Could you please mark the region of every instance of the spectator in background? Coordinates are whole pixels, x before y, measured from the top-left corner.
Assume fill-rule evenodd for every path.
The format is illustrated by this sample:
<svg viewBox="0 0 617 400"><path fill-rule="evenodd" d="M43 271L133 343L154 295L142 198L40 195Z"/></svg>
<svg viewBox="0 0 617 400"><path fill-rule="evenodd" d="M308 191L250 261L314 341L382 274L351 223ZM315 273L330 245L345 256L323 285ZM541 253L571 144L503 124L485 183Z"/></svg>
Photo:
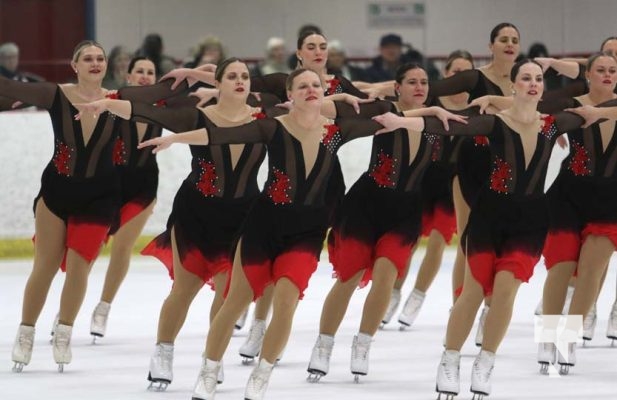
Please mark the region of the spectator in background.
<svg viewBox="0 0 617 400"><path fill-rule="evenodd" d="M404 61L404 63L415 63L421 66L425 70L430 81L439 80L441 76L439 69L435 65L432 60L427 58L420 52L409 44L404 45L409 49L403 54L402 58Z"/></svg>
<svg viewBox="0 0 617 400"><path fill-rule="evenodd" d="M545 90L553 90L561 88L563 85L563 80L557 71L553 68L548 68L544 74ZM532 44L529 48L527 57L532 59L538 57L551 57L548 52L547 47L542 43L537 42Z"/></svg>
<svg viewBox="0 0 617 400"><path fill-rule="evenodd" d="M194 68L204 64L208 64L208 63L217 65L221 60L227 59L221 40L216 36L212 35L208 35L199 43L193 53L193 59L183 65L187 68Z"/></svg>
<svg viewBox="0 0 617 400"><path fill-rule="evenodd" d="M287 51L285 42L282 38L276 37L271 37L268 41L266 47L266 58L263 63L254 68L251 72L251 75L256 76L262 76L274 73L288 73L291 71L286 62Z"/></svg>
<svg viewBox="0 0 617 400"><path fill-rule="evenodd" d="M372 65L365 70L368 82L380 82L394 80L396 71L404 62L402 58L402 52L403 44L401 36L394 34L388 34L381 37L379 53L381 54L372 60Z"/></svg>
<svg viewBox="0 0 617 400"><path fill-rule="evenodd" d="M177 63L173 58L164 54L164 50L163 41L160 35L155 33L147 35L144 39L141 47L136 51L135 56L139 56L148 58L155 64L156 74L158 76L162 76L176 67Z"/></svg>
<svg viewBox="0 0 617 400"><path fill-rule="evenodd" d="M353 82L354 81L367 81L367 75L364 69L348 64L345 51L340 41L338 40L333 40L328 42L328 56L327 69L329 74L338 75L342 76Z"/></svg>
<svg viewBox="0 0 617 400"><path fill-rule="evenodd" d="M0 75L9 79L25 82L34 82L45 81L42 77L30 73L18 71L19 59L19 48L14 42L8 42L0 45Z"/></svg>
<svg viewBox="0 0 617 400"><path fill-rule="evenodd" d="M128 67L132 56L128 50L128 49L123 46L114 46L109 54L108 61L108 66L106 74L103 80L102 86L109 90L113 90L121 88L127 85L128 71Z"/></svg>
<svg viewBox="0 0 617 400"><path fill-rule="evenodd" d="M313 32L322 35L323 33L321 28L314 24L305 24L299 28L297 36L298 38L302 36L307 32ZM295 70L298 66L298 60L297 56L294 51L288 58L287 62L290 70Z"/></svg>

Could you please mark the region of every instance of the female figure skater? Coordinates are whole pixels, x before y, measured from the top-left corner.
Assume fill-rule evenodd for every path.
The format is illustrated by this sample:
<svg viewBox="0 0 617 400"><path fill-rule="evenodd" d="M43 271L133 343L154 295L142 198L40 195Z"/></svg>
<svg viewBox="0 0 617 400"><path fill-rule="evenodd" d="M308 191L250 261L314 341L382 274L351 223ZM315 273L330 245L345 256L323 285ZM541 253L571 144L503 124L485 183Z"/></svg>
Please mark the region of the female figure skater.
<svg viewBox="0 0 617 400"><path fill-rule="evenodd" d="M412 325L420 311L427 291L440 268L445 247L451 240L458 227L458 232L462 233L468 217L469 210L460 194L460 188L456 171L456 159L462 138L447 137L442 139L444 148L440 158L429 165L423 177L421 190L423 215L422 226L422 236L428 237L425 256L419 268L414 288L398 318L401 328ZM467 51L457 50L450 54L444 68L444 77L447 78L457 73L474 68L473 59ZM443 96L433 100L434 104L450 110L461 110L468 107L469 93L464 92L449 96ZM381 323L388 324L400 302L401 290L409 270L411 261L403 272L402 277L396 280L388 309ZM461 290L464 271L464 256L458 244L452 277L453 303ZM459 189L454 191L453 184ZM458 194L453 198L453 193Z"/></svg>
<svg viewBox="0 0 617 400"><path fill-rule="evenodd" d="M374 137L369 168L352 187L335 213L334 224L331 234L334 238L333 246L329 250L337 279L325 300L321 315L319 334L308 366L309 380L318 380L328 373L330 356L334 345L334 337L346 312L350 299L358 285L365 286L372 278L372 285L365 301L359 333L354 337L352 347L351 370L357 381L359 376L368 374L368 356L372 339L385 313L394 282L406 266L412 249L421 229L421 209L420 184L424 172L432 162L440 158L444 146L439 136L420 136L402 129L392 134ZM373 109L372 115L387 111L404 112L408 115L442 115L462 121L461 117L452 115L437 107L429 108L424 107L428 90L428 78L426 72L416 64L405 64L397 70L396 79L397 102L379 102L364 107Z"/></svg>
<svg viewBox="0 0 617 400"><path fill-rule="evenodd" d="M128 271L131 254L135 243L152 212L155 204L158 184L158 167L155 156L149 152L137 149L137 144L143 140L160 136L163 129L159 126L125 121L121 121L118 127L120 136L115 141L112 162L120 168L121 192L121 207L119 213L119 219L112 228L113 238L109 263L100 300L93 312L91 320L90 331L94 338L102 337L106 334L107 321L111 305ZM127 81L128 86L149 86L155 83L155 68L153 62L143 57L136 57L129 61Z"/></svg>
<svg viewBox="0 0 617 400"><path fill-rule="evenodd" d="M108 93L101 85L107 65L105 52L97 42L83 41L76 46L70 63L77 76L77 84L25 83L0 78L0 95L48 110L51 116L55 140L54 153L42 176L40 193L34 201L35 224L35 253L33 269L25 288L21 320L12 353L15 371L21 371L31 358L36 323L46 299L51 283L61 264L65 265L67 273L61 296L59 321L53 340L53 355L60 371L73 359L70 346L73 323L83 301L92 264L108 234L120 204L120 179L112 157L119 121L108 114L90 115L82 121L74 122L72 116L76 111L74 104L88 102L104 98ZM124 88L119 92L123 98L138 99L153 103L167 95L172 95L169 81L146 89ZM178 91L184 90L186 85L178 86Z"/></svg>

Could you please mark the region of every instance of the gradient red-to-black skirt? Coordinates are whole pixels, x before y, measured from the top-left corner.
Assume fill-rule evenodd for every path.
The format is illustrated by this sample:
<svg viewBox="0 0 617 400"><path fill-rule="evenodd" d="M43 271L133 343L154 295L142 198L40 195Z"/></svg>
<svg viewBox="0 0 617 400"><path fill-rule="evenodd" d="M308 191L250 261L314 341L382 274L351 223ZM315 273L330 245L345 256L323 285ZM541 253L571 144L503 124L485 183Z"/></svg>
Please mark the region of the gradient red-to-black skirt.
<svg viewBox="0 0 617 400"><path fill-rule="evenodd" d="M412 193L377 187L365 173L350 189L338 210L332 232L334 241L330 258L334 268L334 275L342 281L347 281L362 270L366 270L359 286L365 286L371 279L373 265L376 259L382 257L389 259L396 267L400 276L407 264L413 246L417 240L421 230L421 199L419 193Z"/></svg>
<svg viewBox="0 0 617 400"><path fill-rule="evenodd" d="M268 285L276 282L281 278L288 278L298 289L302 298L310 278L316 269L328 225L328 208L323 206L311 206L294 204L282 205L275 205L263 194L255 203L241 230L241 257L243 270L253 291L254 300L259 298Z"/></svg>
<svg viewBox="0 0 617 400"><path fill-rule="evenodd" d="M118 211L120 200L120 183L118 175L114 173L109 175L84 179L78 179L59 175L54 171L53 166L48 165L44 171L41 180L41 189L34 201L34 210L39 199L43 199L49 210L66 223L66 247L73 250L83 258L89 262L93 261L97 256L108 235L110 227ZM65 271L65 264L63 260L61 268Z"/></svg>
<svg viewBox="0 0 617 400"><path fill-rule="evenodd" d="M422 219L422 236L429 236L432 230L437 230L444 238L449 245L453 236L456 232L456 218L452 195L452 181L454 174L454 168L447 163L443 162L433 162L426 170L423 178L421 187L422 207L423 212Z"/></svg>
<svg viewBox="0 0 617 400"><path fill-rule="evenodd" d="M233 254L239 231L254 201L254 198L245 198L234 200L223 199L215 197L204 197L199 191L194 188L194 184L185 180L175 196L171 214L167 223L167 230L155 238L142 250L141 254L154 256L160 260L168 270L173 280L173 253L171 243L171 232L173 228L179 255L183 268L197 276L206 283L212 284L211 278L219 273L231 270Z"/></svg>
<svg viewBox="0 0 617 400"><path fill-rule="evenodd" d="M484 289L485 296L492 293L495 275L500 271L509 271L520 281L527 282L532 275L534 267L540 258L548 228L548 209L546 197L542 195L534 198L520 197L509 194L499 194L485 188L479 195L476 203L471 212L468 224L462 238L462 243L472 274Z"/></svg>
<svg viewBox="0 0 617 400"><path fill-rule="evenodd" d="M478 196L482 188L487 184L491 165L490 151L485 136L476 136L474 137L464 138L459 148L456 171L459 181L463 197L467 204L472 207Z"/></svg>
<svg viewBox="0 0 617 400"><path fill-rule="evenodd" d="M582 244L588 235L606 236L617 248L617 184L617 180L597 177L576 177L561 172L547 194L550 220L549 231L543 252L547 269L552 268L557 263L570 261L574 262L578 261Z"/></svg>
<svg viewBox="0 0 617 400"><path fill-rule="evenodd" d="M119 229L149 206L156 199L158 186L158 168L152 168L146 169L142 168L136 169L131 169L124 167L119 167L120 172L121 190L121 204L119 213L111 228L110 233L112 236Z"/></svg>

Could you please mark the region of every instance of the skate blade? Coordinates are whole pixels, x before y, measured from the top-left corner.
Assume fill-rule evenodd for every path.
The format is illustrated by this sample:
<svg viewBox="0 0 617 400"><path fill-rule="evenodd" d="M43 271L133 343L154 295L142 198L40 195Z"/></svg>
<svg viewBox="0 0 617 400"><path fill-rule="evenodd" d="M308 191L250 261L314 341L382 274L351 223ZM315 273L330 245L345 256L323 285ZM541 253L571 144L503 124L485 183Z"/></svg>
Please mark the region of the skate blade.
<svg viewBox="0 0 617 400"><path fill-rule="evenodd" d="M307 382L313 383L317 383L319 382L321 378L325 376L326 375L321 372L315 371L309 371L309 375L307 378Z"/></svg>
<svg viewBox="0 0 617 400"><path fill-rule="evenodd" d="M151 381L147 389L148 391L157 392L161 392L166 391L167 388L170 382L166 381L162 381L156 380L158 381Z"/></svg>
<svg viewBox="0 0 617 400"><path fill-rule="evenodd" d="M12 368L12 372L19 373L21 373L23 370L23 366L24 368L25 364L20 362L15 362L13 367Z"/></svg>
<svg viewBox="0 0 617 400"><path fill-rule="evenodd" d="M255 357L248 356L246 355L242 355L241 353L242 360L242 364L245 365L249 365L254 363L255 359Z"/></svg>
<svg viewBox="0 0 617 400"><path fill-rule="evenodd" d="M352 374L354 375L354 383L358 383L360 382L360 378L361 376L365 376L368 374L364 373L354 372L352 370Z"/></svg>
<svg viewBox="0 0 617 400"><path fill-rule="evenodd" d="M560 364L559 374L562 375L567 375L569 374L569 370L572 365L564 364Z"/></svg>
<svg viewBox="0 0 617 400"><path fill-rule="evenodd" d="M445 392L441 392L437 391L438 393L438 395L437 400L442 400L441 395L444 394L445 396L444 400L454 400L454 397L459 394L457 393Z"/></svg>
<svg viewBox="0 0 617 400"><path fill-rule="evenodd" d="M483 392L479 391L469 390L473 393L472 400L481 400L485 397L483 396L487 396L490 394Z"/></svg>
<svg viewBox="0 0 617 400"><path fill-rule="evenodd" d="M58 371L59 373L63 373L64 371L64 367L65 363L58 363Z"/></svg>
<svg viewBox="0 0 617 400"><path fill-rule="evenodd" d="M540 366L540 373L543 375L548 375L549 367L550 363L546 362L539 362Z"/></svg>

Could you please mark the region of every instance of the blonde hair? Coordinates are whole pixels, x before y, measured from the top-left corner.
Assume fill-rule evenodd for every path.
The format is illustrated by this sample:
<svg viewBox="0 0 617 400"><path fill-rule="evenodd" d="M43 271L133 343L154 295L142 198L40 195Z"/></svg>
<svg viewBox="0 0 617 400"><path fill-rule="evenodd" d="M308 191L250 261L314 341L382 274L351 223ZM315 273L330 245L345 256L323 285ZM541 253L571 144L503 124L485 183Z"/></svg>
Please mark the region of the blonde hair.
<svg viewBox="0 0 617 400"><path fill-rule="evenodd" d="M83 49L87 47L91 47L92 46L97 47L102 50L104 56L107 61L107 56L105 51L103 47L98 42L91 40L84 40L77 44L74 49L72 59L73 62L77 62L80 56Z"/></svg>

